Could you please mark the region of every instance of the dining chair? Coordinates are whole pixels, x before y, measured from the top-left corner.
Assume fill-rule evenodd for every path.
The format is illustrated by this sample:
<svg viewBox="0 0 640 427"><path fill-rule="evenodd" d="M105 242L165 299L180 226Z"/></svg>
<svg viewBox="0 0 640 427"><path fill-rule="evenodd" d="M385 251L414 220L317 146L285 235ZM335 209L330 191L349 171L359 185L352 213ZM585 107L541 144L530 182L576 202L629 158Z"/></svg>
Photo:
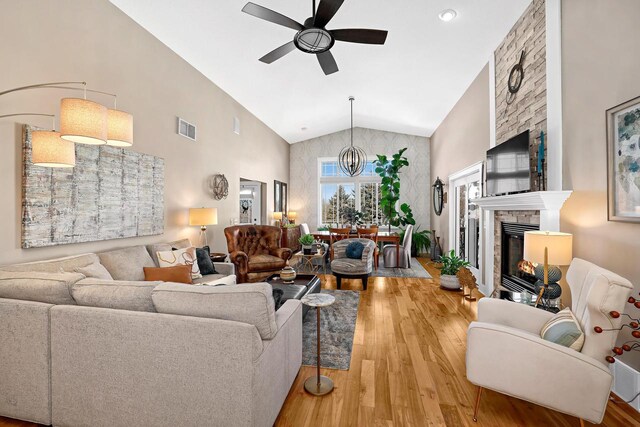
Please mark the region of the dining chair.
<svg viewBox="0 0 640 427"><path fill-rule="evenodd" d="M408 225L405 231L403 242L398 251L397 245L385 245L383 248L383 258L385 267L392 266L397 266L400 268L411 268L411 249L412 243L413 225ZM399 259L396 259L397 252L399 252Z"/></svg>
<svg viewBox="0 0 640 427"><path fill-rule="evenodd" d="M329 228L330 248L330 260L334 259L333 243L342 240L350 238L351 227L335 228Z"/></svg>
<svg viewBox="0 0 640 427"><path fill-rule="evenodd" d="M358 238L368 239L372 240L375 244L374 257L374 267L377 272L378 268L379 256L380 251L378 243L378 236L379 228L377 225L373 225L369 227L356 228L357 232Z"/></svg>

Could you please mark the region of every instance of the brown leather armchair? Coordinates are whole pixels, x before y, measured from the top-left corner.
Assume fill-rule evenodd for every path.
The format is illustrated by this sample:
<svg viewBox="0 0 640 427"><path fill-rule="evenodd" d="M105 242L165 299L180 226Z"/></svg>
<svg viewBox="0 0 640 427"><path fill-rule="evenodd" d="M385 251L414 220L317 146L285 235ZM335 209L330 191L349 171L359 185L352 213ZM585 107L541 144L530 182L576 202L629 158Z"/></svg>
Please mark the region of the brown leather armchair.
<svg viewBox="0 0 640 427"><path fill-rule="evenodd" d="M234 226L225 228L225 232L230 260L236 266L237 283L258 282L279 271L286 266L286 262L291 258L292 252L289 248L280 248L281 234L281 228L270 226L244 225L246 226Z"/></svg>

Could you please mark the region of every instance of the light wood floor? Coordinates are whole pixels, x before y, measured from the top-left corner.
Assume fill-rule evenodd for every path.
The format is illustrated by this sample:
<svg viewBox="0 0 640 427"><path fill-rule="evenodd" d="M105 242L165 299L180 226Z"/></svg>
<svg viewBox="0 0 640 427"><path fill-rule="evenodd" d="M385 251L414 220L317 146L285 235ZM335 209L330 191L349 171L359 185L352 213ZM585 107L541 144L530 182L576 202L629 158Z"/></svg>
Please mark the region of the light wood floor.
<svg viewBox="0 0 640 427"><path fill-rule="evenodd" d="M465 302L461 294L444 291L438 288L438 272L424 260L420 260L435 279L371 278L367 292L361 293L350 371L322 370L323 374L333 378L335 389L331 394L320 398L307 394L303 387L304 380L315 373L315 368L303 366L295 382L276 422L277 426L451 426L579 426L578 419L490 391L483 393L478 424L472 422L472 404L476 390L465 378L465 347L467 326L476 316L476 302ZM609 404L603 427L640 425L640 415L627 405ZM0 418L0 426L25 427L33 424ZM335 289L334 277L326 276L323 280L323 289ZM361 289L359 281L343 281L343 289Z"/></svg>

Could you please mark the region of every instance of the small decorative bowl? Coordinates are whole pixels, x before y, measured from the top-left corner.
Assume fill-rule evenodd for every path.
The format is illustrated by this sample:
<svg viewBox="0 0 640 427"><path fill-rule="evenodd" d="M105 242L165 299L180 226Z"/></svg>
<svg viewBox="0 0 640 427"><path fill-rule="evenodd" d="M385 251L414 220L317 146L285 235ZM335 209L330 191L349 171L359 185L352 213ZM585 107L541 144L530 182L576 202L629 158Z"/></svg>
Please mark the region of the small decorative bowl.
<svg viewBox="0 0 640 427"><path fill-rule="evenodd" d="M294 283L294 281L297 276L297 274L295 270L290 266L286 266L281 270L280 275L281 280L282 279L283 283L288 284Z"/></svg>

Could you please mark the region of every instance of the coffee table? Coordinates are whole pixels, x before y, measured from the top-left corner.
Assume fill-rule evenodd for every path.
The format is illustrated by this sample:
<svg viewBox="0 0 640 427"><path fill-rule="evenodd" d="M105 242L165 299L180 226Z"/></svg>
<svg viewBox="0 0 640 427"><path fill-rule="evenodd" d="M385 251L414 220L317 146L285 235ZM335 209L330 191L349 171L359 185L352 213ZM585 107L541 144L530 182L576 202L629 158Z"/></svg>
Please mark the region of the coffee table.
<svg viewBox="0 0 640 427"><path fill-rule="evenodd" d="M320 279L314 275L298 274L293 283L284 283L277 274L266 279L266 282L271 284L273 288L280 289L283 291L282 302L291 299L296 299L300 300L306 295L319 293L321 289ZM303 318L311 308L309 306L303 305Z"/></svg>
<svg viewBox="0 0 640 427"><path fill-rule="evenodd" d="M319 294L311 294L302 298L302 303L307 306L316 308L317 316L317 375L310 377L305 381L304 386L306 391L314 395L319 396L325 395L331 392L334 388L333 381L328 377L320 375L320 364L321 366L320 351L321 347L320 340L320 311L321 307L326 307L331 305L335 302L335 298L331 295L318 293Z"/></svg>

